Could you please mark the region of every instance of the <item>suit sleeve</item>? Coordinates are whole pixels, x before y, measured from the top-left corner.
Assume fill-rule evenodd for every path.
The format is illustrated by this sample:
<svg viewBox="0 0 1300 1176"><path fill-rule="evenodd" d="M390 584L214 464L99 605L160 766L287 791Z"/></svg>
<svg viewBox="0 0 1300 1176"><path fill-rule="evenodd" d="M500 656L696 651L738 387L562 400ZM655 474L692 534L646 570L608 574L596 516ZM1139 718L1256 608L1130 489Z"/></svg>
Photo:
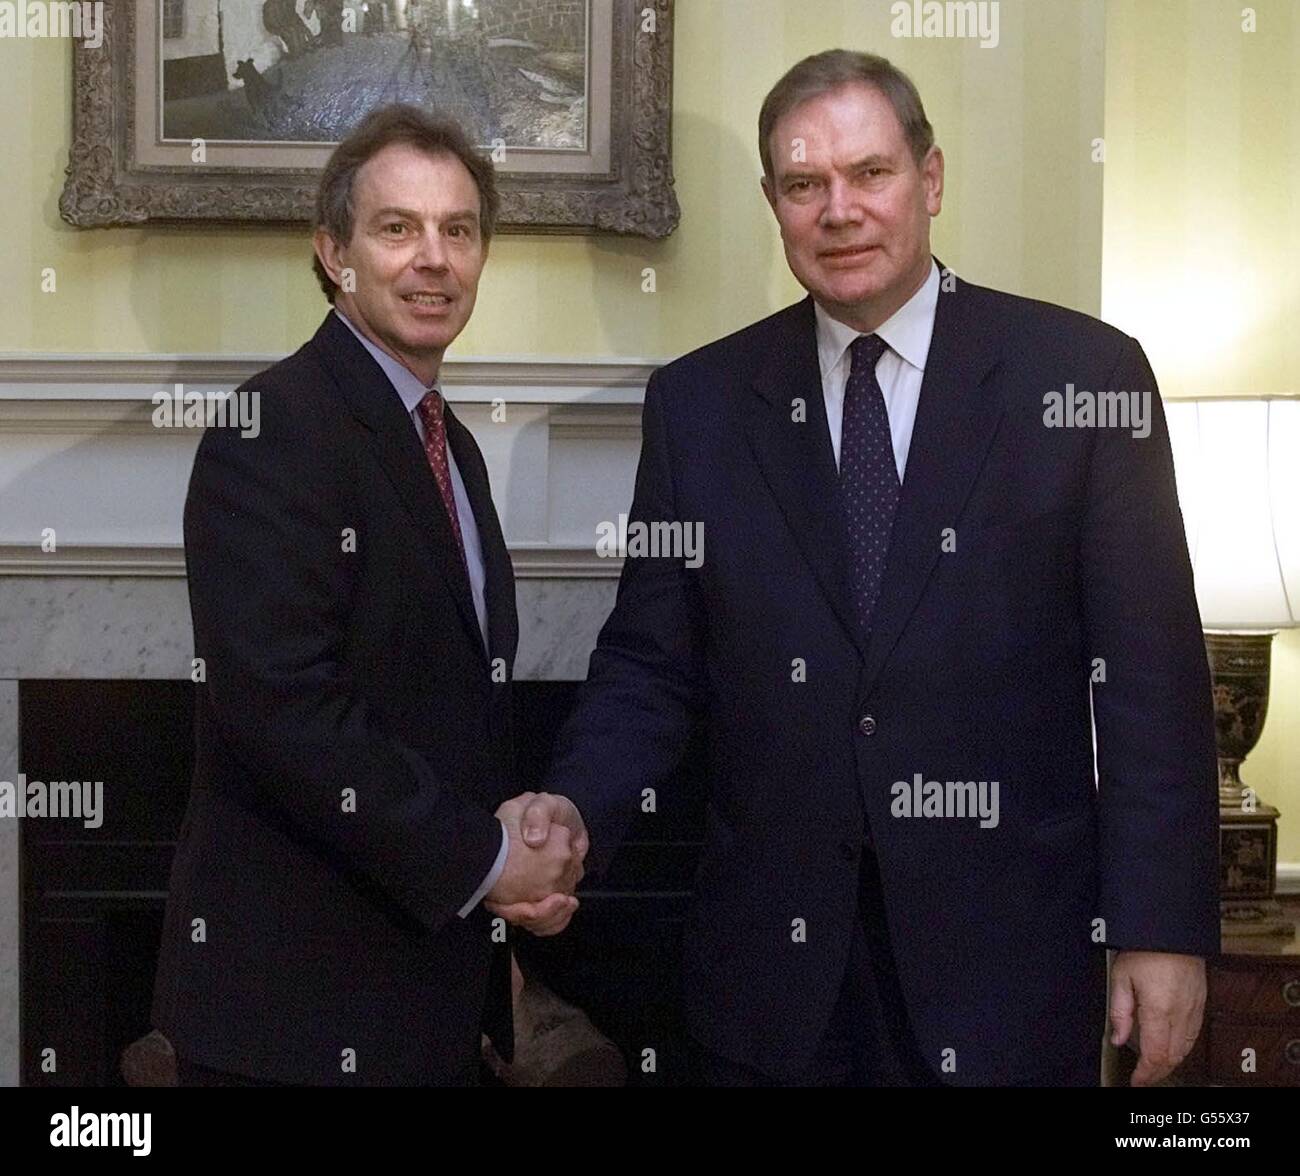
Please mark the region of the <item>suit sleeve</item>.
<svg viewBox="0 0 1300 1176"><path fill-rule="evenodd" d="M1154 375L1137 340L1128 339L1105 388L1142 396L1149 405L1150 432L1116 427L1094 429L1080 561L1086 634L1091 658L1104 658L1105 680L1092 686L1098 776L1100 831L1100 911L1109 947L1209 955L1219 949L1217 761L1209 670L1175 483L1169 437Z"/></svg>
<svg viewBox="0 0 1300 1176"><path fill-rule="evenodd" d="M583 815L591 840L586 870L593 877L603 874L638 808L643 788L659 787L678 765L696 719L702 627L699 598L681 554L626 558L613 611L600 632L575 709L560 735L546 789L570 797ZM646 389L642 420L643 439L629 524L682 521L677 514L660 372L653 374Z"/></svg>
<svg viewBox="0 0 1300 1176"><path fill-rule="evenodd" d="M225 747L238 763L223 777L246 784L249 793L235 799L264 810L294 838L339 867L359 875L423 927L434 930L456 915L493 867L501 842L501 826L492 814L467 801L427 760L384 730L359 693L344 655L360 555L344 551L343 529L358 522L349 503L340 456L323 431L273 392L261 397L261 432L247 439L231 428L210 428L199 446L186 500L184 534L196 655L204 661L206 700ZM354 790L355 804L345 805L344 788Z"/></svg>

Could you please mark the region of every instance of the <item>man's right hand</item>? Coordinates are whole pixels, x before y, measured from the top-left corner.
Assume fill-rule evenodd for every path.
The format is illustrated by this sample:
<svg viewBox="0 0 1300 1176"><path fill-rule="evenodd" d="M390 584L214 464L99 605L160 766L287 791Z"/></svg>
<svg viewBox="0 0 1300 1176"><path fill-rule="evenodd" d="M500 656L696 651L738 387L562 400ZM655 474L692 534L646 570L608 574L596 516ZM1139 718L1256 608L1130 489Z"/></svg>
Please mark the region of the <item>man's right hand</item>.
<svg viewBox="0 0 1300 1176"><path fill-rule="evenodd" d="M484 901L486 908L537 935L554 935L566 927L579 902L572 895L583 875L582 862L589 846L581 815L567 798L545 793L525 793L501 805L496 814L506 828L508 840L507 862L501 876Z"/></svg>

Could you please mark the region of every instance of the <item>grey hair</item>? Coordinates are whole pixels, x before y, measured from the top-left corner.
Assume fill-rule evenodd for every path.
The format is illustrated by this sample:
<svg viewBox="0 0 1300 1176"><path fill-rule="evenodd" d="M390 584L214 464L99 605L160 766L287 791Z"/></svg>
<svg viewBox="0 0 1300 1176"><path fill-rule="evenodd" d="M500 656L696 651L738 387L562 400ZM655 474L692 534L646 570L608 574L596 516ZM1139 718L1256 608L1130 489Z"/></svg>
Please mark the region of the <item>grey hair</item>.
<svg viewBox="0 0 1300 1176"><path fill-rule="evenodd" d="M759 114L759 149L764 175L770 182L774 179L770 143L771 133L780 118L804 102L851 84L865 84L879 91L890 103L900 123L914 160L919 166L934 144L934 133L925 113L919 93L909 77L885 58L876 55L834 48L803 59L788 70L766 96Z"/></svg>

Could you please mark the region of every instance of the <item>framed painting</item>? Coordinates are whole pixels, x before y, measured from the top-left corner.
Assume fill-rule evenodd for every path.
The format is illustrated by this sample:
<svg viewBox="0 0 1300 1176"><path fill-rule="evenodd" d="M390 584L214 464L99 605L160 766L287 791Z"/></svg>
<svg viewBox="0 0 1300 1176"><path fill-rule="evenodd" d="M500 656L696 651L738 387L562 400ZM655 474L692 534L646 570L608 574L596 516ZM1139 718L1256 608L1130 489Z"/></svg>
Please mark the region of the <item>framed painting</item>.
<svg viewBox="0 0 1300 1176"><path fill-rule="evenodd" d="M454 117L496 162L502 194L501 231L563 233L614 232L662 239L680 219L671 166L672 0L140 0L109 0L103 7L103 42L97 49L75 41L73 139L59 212L71 225L90 227L162 221L299 222L310 220L318 175L333 146L372 108L405 101Z"/></svg>

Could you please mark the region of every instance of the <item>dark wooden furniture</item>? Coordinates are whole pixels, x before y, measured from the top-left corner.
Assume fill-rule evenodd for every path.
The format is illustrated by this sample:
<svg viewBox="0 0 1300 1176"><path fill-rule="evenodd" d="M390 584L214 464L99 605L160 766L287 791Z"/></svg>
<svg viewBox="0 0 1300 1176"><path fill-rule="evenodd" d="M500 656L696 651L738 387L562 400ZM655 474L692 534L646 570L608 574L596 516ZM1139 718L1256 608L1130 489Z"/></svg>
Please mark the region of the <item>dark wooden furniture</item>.
<svg viewBox="0 0 1300 1176"><path fill-rule="evenodd" d="M1292 937L1270 936L1224 937L1221 954L1209 963L1206 1011L1202 1032L1192 1052L1162 1086L1300 1087L1300 935ZM1279 895L1283 916L1300 929L1300 895ZM1137 1058L1126 1046L1120 1053L1117 1079L1126 1085Z"/></svg>
<svg viewBox="0 0 1300 1176"><path fill-rule="evenodd" d="M1300 1087L1300 937L1252 937L1224 938L1222 954L1209 967L1202 1078L1209 1085ZM1281 898L1283 916L1300 927L1300 895L1291 895ZM1253 1070L1248 1067L1248 1050L1253 1051Z"/></svg>

